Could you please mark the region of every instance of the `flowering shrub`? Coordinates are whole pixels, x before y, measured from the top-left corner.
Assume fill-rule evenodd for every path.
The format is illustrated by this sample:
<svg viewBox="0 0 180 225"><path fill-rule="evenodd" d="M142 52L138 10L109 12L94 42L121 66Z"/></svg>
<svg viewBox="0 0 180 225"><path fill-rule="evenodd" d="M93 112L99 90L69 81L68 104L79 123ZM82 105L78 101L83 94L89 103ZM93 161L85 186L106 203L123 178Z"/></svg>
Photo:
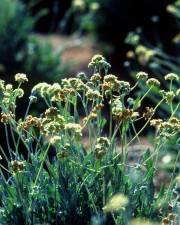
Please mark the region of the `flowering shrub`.
<svg viewBox="0 0 180 225"><path fill-rule="evenodd" d="M5 126L7 147L3 149L0 145L1 156L0 171L0 220L2 225L13 224L77 224L114 224L118 225L127 224L153 224L162 220L162 224L177 224L179 212L179 178L174 179L178 171L179 153L175 159L170 181L166 186L162 183L160 188L153 183L157 177L158 163L161 151L169 140L176 137L176 145L179 145L180 118L177 116L180 104L176 100L179 95L180 90L172 89L172 82L180 82L176 74L169 74L164 77L170 85L170 89L165 91L160 90L161 83L156 79L150 78L145 72L140 72L136 75L137 81L133 87L129 82L119 80L117 76L108 73L110 65L102 55L95 55L88 66L93 70L93 74L90 78L83 73L79 73L76 78L63 79L60 83L49 84L45 83L39 83L32 89L27 110L23 118L19 118L16 114L17 99L22 98L24 93L22 86L28 79L25 74L15 74L16 88L2 80L0 82L1 123ZM147 126L155 127L153 150L141 144L139 137ZM153 89L157 89L159 93L159 101L155 107L144 107L143 101L145 97L149 95ZM32 104L37 104L42 98L48 108L40 114L34 115L30 113ZM156 112L162 103L168 104L171 114L166 118L156 118ZM138 161L132 161L129 156L138 145L142 146ZM146 87L145 92L141 92L137 98L133 97L131 93L141 83ZM105 101L109 106L108 120L104 117ZM144 121L142 127L138 126L140 120ZM146 220L155 220L152 223ZM145 217L140 221L139 217ZM143 108L143 112L139 109Z"/></svg>
<svg viewBox="0 0 180 225"><path fill-rule="evenodd" d="M164 43L162 38L159 37L155 42L154 44L152 40L150 41L145 36L140 28L136 29L137 30L128 34L126 39L126 43L130 45L133 48L127 52L127 60L128 60L125 64L128 69L130 74L134 77L136 72L140 68L144 68L144 70L152 71L150 72L154 74L155 78L156 77L161 81L164 87L168 88L168 83L164 81L164 75L172 72L173 70L179 78L179 68L180 64L179 53L180 36L179 32L180 18L180 0L176 0L171 4L166 6L166 11L174 16L174 24L175 34L168 44L173 51L168 52L168 48L167 43ZM155 93L150 96L152 101L156 103L158 100L156 96L156 91L153 92ZM169 107L163 104L162 104L161 108L165 111L169 112ZM158 16L151 19L156 27L158 20ZM179 88L179 85L176 83L172 84L175 85ZM157 32L155 36L159 36ZM140 87L143 88L143 86Z"/></svg>

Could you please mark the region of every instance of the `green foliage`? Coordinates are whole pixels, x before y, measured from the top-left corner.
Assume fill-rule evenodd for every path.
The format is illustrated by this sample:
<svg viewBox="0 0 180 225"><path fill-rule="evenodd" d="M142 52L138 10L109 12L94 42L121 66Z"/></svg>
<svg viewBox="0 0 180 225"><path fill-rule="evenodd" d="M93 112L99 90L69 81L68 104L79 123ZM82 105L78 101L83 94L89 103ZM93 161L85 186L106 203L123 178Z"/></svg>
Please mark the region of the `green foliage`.
<svg viewBox="0 0 180 225"><path fill-rule="evenodd" d="M50 44L41 43L42 41L37 38L32 37L33 28L37 18L32 18L28 13L24 5L20 1L16 0L13 1L9 0L2 0L0 3L0 53L1 51L0 57L1 73L8 75L8 76L20 71L23 71L24 73L33 74L34 78L37 82L37 76L41 76L51 78L63 73L65 68L60 65L61 63L60 59L61 54L54 51L50 45Z"/></svg>
<svg viewBox="0 0 180 225"><path fill-rule="evenodd" d="M145 38L141 28L137 28L135 32L130 32L127 36L126 40L125 40L127 44L133 48L128 53L127 51L128 69L129 73L134 77L137 72L141 69L148 71L151 73L161 81L164 87L164 88L168 88L168 83L164 81L164 76L172 71L174 71L180 78L180 60L179 56L180 50L179 52L180 40L179 32L180 16L180 1L176 0L173 4L167 5L166 10L174 16L175 22L174 20L175 28L175 35L169 44L170 48L175 49L173 53L174 54L167 52L167 44L168 43L164 44L161 38L154 44L149 42L146 37ZM150 97L151 100L156 103L158 100L156 90ZM169 114L169 108L164 104L162 104L162 110ZM175 82L171 88L179 88L179 84ZM154 21L155 27L158 22L158 18L151 18ZM158 33L155 34L158 36ZM180 101L180 99L177 100Z"/></svg>
<svg viewBox="0 0 180 225"><path fill-rule="evenodd" d="M109 224L116 225L135 224L145 224L145 220L131 221L132 219L142 217L154 221L159 221L165 217L171 224L175 225L175 217L178 213L179 195L179 180L174 178L179 171L179 152L174 162L174 168L171 174L171 179L167 186L160 187L154 184L154 180L158 179L157 175L159 156L165 147L168 140L179 137L180 119L176 115L180 105L174 106L168 97L169 89L164 96L160 94L160 83L157 79L148 79L148 75L142 72L137 74L137 82L133 87L127 82L118 80L116 76L108 73L110 65L102 55L95 55L88 66L94 70L93 75L89 78L82 72L75 78L64 79L59 83L49 84L44 82L38 84L32 89L27 110L24 116L18 120L16 113L17 99L22 98L23 94L22 84L28 81L26 74L15 74L15 80L18 86L13 88L11 84L6 84L2 79L0 82L1 124L5 127L7 147L0 146L1 155L0 172L0 224L5 225L34 224L63 225L72 224L94 225ZM139 137L143 131L149 124L156 127L154 134L154 144L151 149L141 144ZM147 108L140 114L140 107L144 98L149 95L154 88L159 92L160 99L154 109ZM171 108L171 114L168 118L158 119L151 119L163 101ZM32 104L39 103L40 99L45 102L47 109L40 115L31 115L30 112ZM130 100L131 92L143 81L147 91L141 91L139 97ZM109 104L108 122L103 115L105 101ZM131 160L130 154L134 154L138 146L138 160ZM140 120L143 120L143 127L137 126ZM165 78L178 78L174 74ZM176 98L180 90L175 93ZM147 221L146 224L154 224ZM104 125L109 126L107 130Z"/></svg>
<svg viewBox="0 0 180 225"><path fill-rule="evenodd" d="M84 31L89 32L95 34L97 26L97 23L101 23L102 21L101 16L99 16L99 10L101 7L101 3L100 1L88 0L73 0L72 3L71 7L66 14L64 19L61 23L61 26L65 26L67 21L65 20L68 20L70 16L74 15L74 22L73 26L76 30L77 31L81 32Z"/></svg>

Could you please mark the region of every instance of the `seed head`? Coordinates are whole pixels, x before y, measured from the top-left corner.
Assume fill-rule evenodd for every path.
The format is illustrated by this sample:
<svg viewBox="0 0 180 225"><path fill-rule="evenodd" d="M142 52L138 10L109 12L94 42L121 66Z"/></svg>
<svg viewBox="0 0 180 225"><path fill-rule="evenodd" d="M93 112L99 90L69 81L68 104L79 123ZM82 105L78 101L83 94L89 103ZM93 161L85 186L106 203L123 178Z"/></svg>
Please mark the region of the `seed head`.
<svg viewBox="0 0 180 225"><path fill-rule="evenodd" d="M172 91L167 91L169 92L165 92L165 96L164 96L167 103L172 103L173 100L175 96L175 93Z"/></svg>
<svg viewBox="0 0 180 225"><path fill-rule="evenodd" d="M170 73L165 76L165 80L169 80L172 81L174 80L178 81L179 79L178 75L173 73Z"/></svg>
<svg viewBox="0 0 180 225"><path fill-rule="evenodd" d="M13 160L15 161L11 161L11 165L13 172L16 172L14 173L18 172L23 171L25 166L24 162L23 161Z"/></svg>
<svg viewBox="0 0 180 225"><path fill-rule="evenodd" d="M21 73L17 73L15 76L15 81L19 83L21 83L28 82L28 78L27 78L26 74Z"/></svg>
<svg viewBox="0 0 180 225"><path fill-rule="evenodd" d="M152 78L148 79L146 82L147 86L154 87L152 86L156 87L159 87L160 86L160 82L156 79Z"/></svg>
<svg viewBox="0 0 180 225"><path fill-rule="evenodd" d="M116 78L118 77L112 74L110 74L105 76L104 77L104 82L110 83L114 83L113 84L117 82L118 79Z"/></svg>
<svg viewBox="0 0 180 225"><path fill-rule="evenodd" d="M53 117L58 115L58 109L55 107L51 107L45 111L45 116L48 117Z"/></svg>
<svg viewBox="0 0 180 225"><path fill-rule="evenodd" d="M139 80L147 80L148 78L148 74L144 72L139 72L136 74L136 78Z"/></svg>
<svg viewBox="0 0 180 225"><path fill-rule="evenodd" d="M89 100L98 99L102 99L103 96L101 95L99 91L91 89L92 88L89 88L86 94L87 98L91 99Z"/></svg>
<svg viewBox="0 0 180 225"><path fill-rule="evenodd" d="M91 82L96 83L96 82L101 80L101 75L98 73L95 74L94 73L90 79Z"/></svg>
<svg viewBox="0 0 180 225"><path fill-rule="evenodd" d="M153 115L154 113L154 109L151 107L146 107L144 112L143 115L144 119L146 120L150 119Z"/></svg>
<svg viewBox="0 0 180 225"><path fill-rule="evenodd" d="M162 124L163 120L161 119L154 119L150 121L150 125L153 126L158 127Z"/></svg>
<svg viewBox="0 0 180 225"><path fill-rule="evenodd" d="M5 124L9 123L11 120L15 118L15 115L11 113L1 113L1 122Z"/></svg>
<svg viewBox="0 0 180 225"><path fill-rule="evenodd" d="M75 134L75 136L82 136L82 126L81 128L80 124L72 123L69 123L65 124L65 130L72 133L73 134Z"/></svg>

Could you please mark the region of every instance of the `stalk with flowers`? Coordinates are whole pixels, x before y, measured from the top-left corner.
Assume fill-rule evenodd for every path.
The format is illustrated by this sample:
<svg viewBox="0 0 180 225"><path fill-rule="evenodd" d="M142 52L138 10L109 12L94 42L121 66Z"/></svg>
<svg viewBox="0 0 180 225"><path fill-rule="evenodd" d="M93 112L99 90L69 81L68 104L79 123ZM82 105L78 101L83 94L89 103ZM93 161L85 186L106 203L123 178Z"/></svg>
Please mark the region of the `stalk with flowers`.
<svg viewBox="0 0 180 225"><path fill-rule="evenodd" d="M151 224L148 220L153 220L152 225L157 223L168 224L177 224L178 219L179 189L179 182L176 176L179 171L179 153L176 158L170 182L166 186L162 184L160 189L153 183L157 177L158 163L161 152L168 141L175 136L177 146L179 142L180 120L178 116L179 104L175 99L180 95L180 90L172 89L172 82L179 82L178 75L171 73L164 77L171 84L168 91L160 90L160 83L157 79L149 78L148 73L140 72L136 75L137 81L132 88L129 82L119 80L117 76L108 73L110 65L102 55L95 55L88 66L93 69L93 74L90 78L85 73L80 73L74 78L63 79L60 83L49 84L45 83L39 83L32 89L27 110L24 117L18 118L16 114L17 99L23 97L23 83L29 81L25 74L15 74L15 80L17 84L16 88L2 80L0 82L1 120L5 128L7 148L0 147L1 154L0 169L0 220L2 225L11 224L73 224L113 224L117 225L132 224ZM150 149L141 143L140 137L145 129L150 126L155 127L154 138L154 146ZM155 107L144 107L144 100L154 88L159 91L159 100ZM162 103L167 104L171 111L170 115L166 118L155 118L156 112ZM42 99L46 106L46 110L36 115L31 114L31 107ZM137 145L142 147L137 161L131 160L129 156ZM138 88L139 84L143 85L147 88L135 98L131 92ZM109 104L109 110L108 117L103 116ZM140 120L144 121L142 127L138 126Z"/></svg>

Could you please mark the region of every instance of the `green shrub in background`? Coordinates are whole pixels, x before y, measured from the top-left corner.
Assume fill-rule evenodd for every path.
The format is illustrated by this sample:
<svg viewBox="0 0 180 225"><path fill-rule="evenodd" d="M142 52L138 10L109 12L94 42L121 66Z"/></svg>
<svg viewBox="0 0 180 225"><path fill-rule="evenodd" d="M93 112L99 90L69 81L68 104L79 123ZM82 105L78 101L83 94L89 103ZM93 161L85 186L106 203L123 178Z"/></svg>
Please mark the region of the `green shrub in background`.
<svg viewBox="0 0 180 225"><path fill-rule="evenodd" d="M132 46L134 48L127 53L127 59L130 61L124 64L129 66L127 67L130 74L135 77L136 72L143 68L145 70L152 74L156 77L161 80L163 86L167 88L167 84L164 80L164 75L169 73L169 72L173 71L180 76L180 35L179 31L180 25L180 0L176 0L173 5L168 5L166 9L170 13L175 17L175 21L176 34L169 44L169 46L173 46L174 51L173 55L167 52L167 45L166 47L160 39L154 46L152 43L148 42L147 38L143 36L143 31L139 28L134 32L129 33L126 39L126 43ZM158 100L157 94L155 91L150 97L153 102L157 102ZM165 105L162 105L162 109L167 113L169 112L169 108ZM156 23L158 22L158 16L151 19ZM180 85L174 84L178 87ZM173 90L174 86L173 84L172 88ZM180 98L177 100L180 101Z"/></svg>
<svg viewBox="0 0 180 225"><path fill-rule="evenodd" d="M53 79L64 72L65 67L61 66L61 52L54 51L50 45L51 44L43 43L37 38L32 36L33 27L38 17L34 18L28 15L27 11L25 7L20 1L16 0L13 1L9 0L1 0L0 3L0 54L1 75L6 74L7 77L19 71L22 71L31 75L32 73L32 80L43 79Z"/></svg>
<svg viewBox="0 0 180 225"><path fill-rule="evenodd" d="M103 22L102 19L102 18L99 13L100 6L100 2L99 1L89 0L73 0L70 8L67 12L62 22L60 22L60 27L61 29L65 29L66 23L68 21L69 17L73 15L74 19L73 24L73 29L72 27L73 32L80 32L80 33L84 32L88 32L92 34L96 35L96 27L97 23L99 23Z"/></svg>
<svg viewBox="0 0 180 225"><path fill-rule="evenodd" d="M177 115L179 108L179 103L175 107L173 103L180 94L180 89L173 91L175 98L171 98L172 90L167 89L165 94L161 89L160 83L157 79L151 78L144 71L136 74L136 83L133 87L127 82L120 80L114 75L108 74L109 64L102 55L95 55L88 66L95 72L89 78L82 72L75 78L64 79L59 83L49 84L44 82L38 84L32 89L27 110L24 116L18 120L16 112L17 99L22 98L24 92L21 87L28 79L25 74L15 74L16 88L0 79L0 92L1 122L5 129L7 146L3 149L0 145L1 158L0 165L0 224L5 225L30 225L34 224L59 225L130 225L146 224L153 225L161 221L163 225L177 225L179 220L179 199L180 176L175 177L179 172L179 162L180 150L173 162L173 170L170 174L171 178L168 184L154 185L154 181L158 179L159 161L160 154L164 149L169 139L176 138L176 145L179 145L180 119ZM145 128L155 127L152 150L142 144L139 138ZM156 87L161 98L154 108L150 106L140 110L143 101ZM152 118L163 102L170 107L171 115L166 118ZM30 112L32 104L38 104L41 98L46 104L46 110L40 115L31 115ZM132 99L131 92L139 86L142 81L147 90L141 91L139 97ZM106 119L103 114L105 101L109 104L108 130L105 129ZM168 74L165 78L168 83L180 82L177 74ZM136 151L137 146L141 146L137 160L131 160L129 156ZM78 101L82 104L83 112L80 118ZM144 126L135 128L141 119ZM140 217L147 218L140 221ZM153 220L152 224L146 220Z"/></svg>

